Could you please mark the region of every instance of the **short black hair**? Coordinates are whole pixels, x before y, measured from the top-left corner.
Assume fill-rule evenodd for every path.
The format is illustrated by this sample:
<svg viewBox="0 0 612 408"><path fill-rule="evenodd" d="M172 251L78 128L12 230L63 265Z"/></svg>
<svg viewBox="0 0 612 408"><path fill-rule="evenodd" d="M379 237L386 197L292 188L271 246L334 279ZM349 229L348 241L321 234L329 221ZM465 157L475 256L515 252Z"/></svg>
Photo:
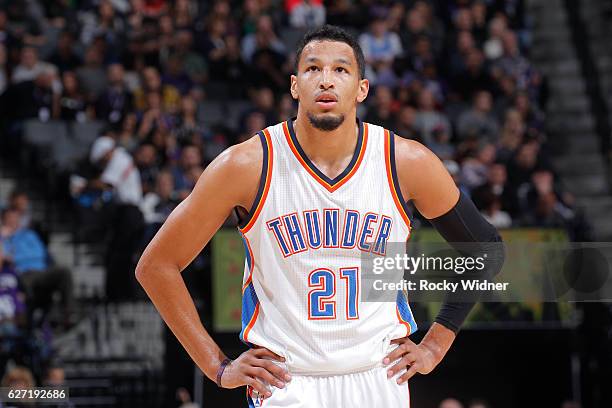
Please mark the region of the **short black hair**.
<svg viewBox="0 0 612 408"><path fill-rule="evenodd" d="M361 47L356 39L348 32L342 28L337 26L327 24L307 32L298 44L298 46L295 63L295 71L297 72L300 58L303 50L306 45L313 41L334 41L346 43L352 48L356 58L361 79L365 78L365 58Z"/></svg>

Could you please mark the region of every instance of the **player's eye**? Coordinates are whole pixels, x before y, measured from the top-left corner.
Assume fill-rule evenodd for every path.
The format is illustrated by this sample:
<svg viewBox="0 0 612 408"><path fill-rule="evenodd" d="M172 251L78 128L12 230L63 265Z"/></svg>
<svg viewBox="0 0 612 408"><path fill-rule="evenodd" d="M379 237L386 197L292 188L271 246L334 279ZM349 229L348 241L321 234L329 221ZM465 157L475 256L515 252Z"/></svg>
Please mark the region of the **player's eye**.
<svg viewBox="0 0 612 408"><path fill-rule="evenodd" d="M337 67L336 70L338 72L348 72L345 68L341 67Z"/></svg>
<svg viewBox="0 0 612 408"><path fill-rule="evenodd" d="M319 69L317 66L311 66L307 68L307 71L315 71Z"/></svg>

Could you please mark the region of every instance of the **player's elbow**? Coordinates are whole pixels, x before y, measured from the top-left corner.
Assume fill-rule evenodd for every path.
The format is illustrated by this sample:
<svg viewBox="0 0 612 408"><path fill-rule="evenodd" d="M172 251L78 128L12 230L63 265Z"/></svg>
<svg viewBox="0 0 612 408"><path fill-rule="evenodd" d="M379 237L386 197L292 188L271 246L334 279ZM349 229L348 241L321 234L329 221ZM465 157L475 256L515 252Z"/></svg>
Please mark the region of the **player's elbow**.
<svg viewBox="0 0 612 408"><path fill-rule="evenodd" d="M156 272L155 266L157 263L145 252L139 260L135 269L135 279L139 282L141 286L145 286L147 282Z"/></svg>

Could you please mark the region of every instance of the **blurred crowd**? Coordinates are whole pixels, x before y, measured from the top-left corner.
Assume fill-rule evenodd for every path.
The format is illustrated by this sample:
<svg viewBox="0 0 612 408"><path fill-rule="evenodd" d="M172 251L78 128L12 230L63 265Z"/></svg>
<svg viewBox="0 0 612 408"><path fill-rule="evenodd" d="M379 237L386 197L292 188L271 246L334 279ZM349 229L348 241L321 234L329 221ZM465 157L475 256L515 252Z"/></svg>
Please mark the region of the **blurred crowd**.
<svg viewBox="0 0 612 408"><path fill-rule="evenodd" d="M30 118L84 122L98 119L106 124L104 138L89 157L102 176L98 187L111 186L116 200L139 207L145 224L161 223L176 204L190 192L203 168L227 146L244 140L260 129L294 116L296 107L287 90L294 64L295 42L305 30L326 23L342 25L356 34L365 54L372 93L360 110L363 120L388 127L403 137L417 139L432 149L444 162L462 190L470 195L485 215L496 227L529 226L568 228L571 233L582 234L576 222L572 196L562 190L549 162L545 129L546 82L529 61L530 31L523 0L385 1L350 1L248 0L243 2L179 0L93 0L85 1L8 1L0 11L0 92L4 91L4 111L9 123ZM230 105L230 115L212 114L220 99L251 102ZM84 185L81 181L72 192L78 195ZM107 163L114 170L104 172Z"/></svg>
<svg viewBox="0 0 612 408"><path fill-rule="evenodd" d="M457 399L453 398L446 398L439 403L438 408L493 408L487 401L483 399L477 398L472 399L465 405ZM575 401L570 400L566 400L561 403L560 408L581 408L581 404Z"/></svg>
<svg viewBox="0 0 612 408"><path fill-rule="evenodd" d="M275 0L215 1L189 0L0 0L0 150L5 158L20 153L24 121L80 123L101 122L103 130L72 171L64 192L76 205L82 239L107 237L107 297L121 299L134 296L133 266L138 253L180 201L188 195L205 167L226 147L244 141L263 128L295 116L297 107L289 93L289 76L294 70L296 43L306 30L328 23L343 26L356 35L364 51L371 88L370 95L358 111L363 120L386 127L402 137L420 140L440 157L462 191L469 195L488 220L499 228L525 226L565 228L574 240L587 240L588 229L574 208L574 199L563 188L550 163L544 113L547 100L547 82L529 60L531 34L529 17L525 12L525 0L437 0L369 1ZM70 310L72 287L69 271L53 263L45 245L44 232L32 224L25 193L17 191L9 198L1 197L0 242L0 296L11 299L11 306L0 311L0 322L6 312L18 321L26 313L28 298L34 307L61 299L59 306ZM13 329L3 324L3 334Z"/></svg>

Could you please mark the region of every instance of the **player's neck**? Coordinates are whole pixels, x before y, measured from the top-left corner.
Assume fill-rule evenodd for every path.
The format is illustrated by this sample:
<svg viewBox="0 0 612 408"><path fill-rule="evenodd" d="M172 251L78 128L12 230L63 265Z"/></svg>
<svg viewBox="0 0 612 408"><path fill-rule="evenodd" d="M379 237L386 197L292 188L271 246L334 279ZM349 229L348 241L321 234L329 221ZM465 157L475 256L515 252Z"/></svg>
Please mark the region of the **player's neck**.
<svg viewBox="0 0 612 408"><path fill-rule="evenodd" d="M301 116L298 112L297 118L294 124L295 135L300 145L308 157L315 165L323 167L341 165L346 161L347 165L353 155L356 147L358 136L358 128L355 115L347 115L343 123L336 129L332 131L323 131L312 126L305 114Z"/></svg>

